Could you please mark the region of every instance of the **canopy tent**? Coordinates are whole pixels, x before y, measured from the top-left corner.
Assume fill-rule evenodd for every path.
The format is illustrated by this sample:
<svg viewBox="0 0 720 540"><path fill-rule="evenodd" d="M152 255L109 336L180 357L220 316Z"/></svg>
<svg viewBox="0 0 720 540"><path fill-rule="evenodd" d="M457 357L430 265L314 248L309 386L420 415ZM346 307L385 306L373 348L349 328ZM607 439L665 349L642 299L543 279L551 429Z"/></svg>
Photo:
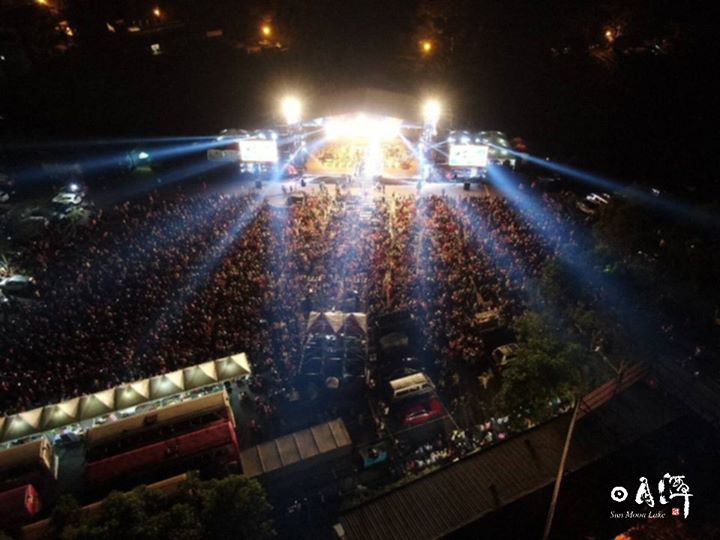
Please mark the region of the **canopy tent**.
<svg viewBox="0 0 720 540"><path fill-rule="evenodd" d="M89 419L144 403L250 374L252 370L246 353L239 353L172 372L128 383L109 389L6 417L0 417L0 443Z"/></svg>
<svg viewBox="0 0 720 540"><path fill-rule="evenodd" d="M311 312L308 318L307 329L307 334L330 334L334 333L333 327L323 313L319 312Z"/></svg>
<svg viewBox="0 0 720 540"><path fill-rule="evenodd" d="M346 334L357 335L367 335L367 316L363 313L349 313L346 317L341 331Z"/></svg>
<svg viewBox="0 0 720 540"><path fill-rule="evenodd" d="M82 397L80 404L80 419L87 419L111 412L115 409L115 388L106 390Z"/></svg>
<svg viewBox="0 0 720 540"><path fill-rule="evenodd" d="M117 387L116 390L115 404L117 409L125 409L142 403L150 399L150 384L149 379L145 379Z"/></svg>
<svg viewBox="0 0 720 540"><path fill-rule="evenodd" d="M318 312L312 311L309 316L307 326L307 334L314 334L330 333L337 334L342 333L367 335L367 316L363 313L348 313L336 311Z"/></svg>
<svg viewBox="0 0 720 540"><path fill-rule="evenodd" d="M218 376L216 366L214 361L202 363L190 368L186 368L183 372L185 388L187 390L212 384L218 381Z"/></svg>
<svg viewBox="0 0 720 540"><path fill-rule="evenodd" d="M42 430L51 429L75 422L79 419L79 414L80 396L67 401L45 407L43 409L41 424Z"/></svg>
<svg viewBox="0 0 720 540"><path fill-rule="evenodd" d="M157 376L150 379L150 399L157 399L179 393L185 390L183 372L181 369L173 372Z"/></svg>
<svg viewBox="0 0 720 540"><path fill-rule="evenodd" d="M252 372L249 362L245 353L241 353L219 359L215 361L216 372L219 380L223 380L248 375Z"/></svg>
<svg viewBox="0 0 720 540"><path fill-rule="evenodd" d="M30 435L39 431L43 408L38 408L5 418L1 440L6 441Z"/></svg>

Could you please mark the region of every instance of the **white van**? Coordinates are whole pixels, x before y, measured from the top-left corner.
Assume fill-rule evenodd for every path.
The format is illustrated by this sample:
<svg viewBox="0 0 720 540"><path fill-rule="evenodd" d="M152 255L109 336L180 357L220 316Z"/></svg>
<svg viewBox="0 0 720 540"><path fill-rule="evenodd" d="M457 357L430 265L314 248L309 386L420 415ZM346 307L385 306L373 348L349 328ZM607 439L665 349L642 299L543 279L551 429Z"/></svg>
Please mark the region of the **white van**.
<svg viewBox="0 0 720 540"><path fill-rule="evenodd" d="M414 397L432 393L434 392L435 387L430 378L424 373L415 373L404 377L390 381L389 385L392 399L399 400L410 397Z"/></svg>

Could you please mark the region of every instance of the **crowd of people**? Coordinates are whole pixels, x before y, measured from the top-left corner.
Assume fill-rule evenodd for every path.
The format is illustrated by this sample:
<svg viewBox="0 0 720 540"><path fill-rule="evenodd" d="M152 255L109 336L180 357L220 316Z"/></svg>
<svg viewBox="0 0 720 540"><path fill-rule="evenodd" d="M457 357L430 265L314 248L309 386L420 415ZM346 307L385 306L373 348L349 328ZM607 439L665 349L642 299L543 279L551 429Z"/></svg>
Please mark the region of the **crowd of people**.
<svg viewBox="0 0 720 540"><path fill-rule="evenodd" d="M487 353L476 313L494 308L505 324L522 311L524 288L553 250L503 199L402 195L363 197L323 190L298 204L279 208L270 205L257 193L161 197L154 195L101 212L70 241L51 231L26 249L22 265L32 270L40 287L38 302L21 304L17 313L4 322L0 410L4 415L239 352L248 352L263 394L290 392L301 353L305 319L310 310L364 311L371 318L405 308L415 315L426 337L423 354L448 361L481 362ZM447 369L448 378L459 377L455 370Z"/></svg>
<svg viewBox="0 0 720 540"><path fill-rule="evenodd" d="M290 391L301 352L305 318L309 309L358 311L375 308L382 303L382 272L386 271L378 258L389 238L386 208L377 207L371 200L361 209L357 200L322 192L299 205L277 208L270 205L257 193L163 197L153 196L105 210L70 240L52 231L26 249L19 264L33 272L39 285L38 301L19 304L18 312L3 322L0 412L9 414L239 352L247 352L253 364L258 394L266 396Z"/></svg>
<svg viewBox="0 0 720 540"><path fill-rule="evenodd" d="M144 200L121 204L96 217L69 241L53 229L26 249L21 265L31 270L39 286L38 301L18 304L18 312L3 323L0 409L4 414L98 390L242 351L257 353L263 347L262 332L258 331L264 314L264 293L268 284L265 270L268 241L266 226L267 212L254 194L238 196L214 195L190 198L181 194L173 198L158 198L151 195Z"/></svg>

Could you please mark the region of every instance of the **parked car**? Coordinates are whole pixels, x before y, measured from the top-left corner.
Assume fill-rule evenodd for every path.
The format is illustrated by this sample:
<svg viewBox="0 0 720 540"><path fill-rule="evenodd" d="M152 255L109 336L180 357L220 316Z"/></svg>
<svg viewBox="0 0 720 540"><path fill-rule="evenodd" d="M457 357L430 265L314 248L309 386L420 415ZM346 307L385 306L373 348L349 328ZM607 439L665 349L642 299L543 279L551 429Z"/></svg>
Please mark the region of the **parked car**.
<svg viewBox="0 0 720 540"><path fill-rule="evenodd" d="M81 204L86 195L87 191L85 187L78 182L70 182L64 186L52 200L53 204L67 206L69 205L74 206Z"/></svg>
<svg viewBox="0 0 720 540"><path fill-rule="evenodd" d="M53 204L67 206L76 206L82 203L83 198L80 194L72 193L66 193L58 193L52 200Z"/></svg>
<svg viewBox="0 0 720 540"><path fill-rule="evenodd" d="M424 423L432 419L442 416L443 412L443 406L437 398L433 398L424 402L414 403L400 410L400 420L403 426L412 427Z"/></svg>

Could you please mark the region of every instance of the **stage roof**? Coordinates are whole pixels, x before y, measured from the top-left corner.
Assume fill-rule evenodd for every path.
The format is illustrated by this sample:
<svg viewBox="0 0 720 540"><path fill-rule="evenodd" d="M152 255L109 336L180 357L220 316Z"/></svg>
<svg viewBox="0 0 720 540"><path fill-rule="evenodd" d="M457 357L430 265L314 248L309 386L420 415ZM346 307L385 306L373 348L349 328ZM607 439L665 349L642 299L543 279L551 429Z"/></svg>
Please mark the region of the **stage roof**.
<svg viewBox="0 0 720 540"><path fill-rule="evenodd" d="M355 90L324 96L315 103L308 112L310 117L316 118L361 112L399 118L409 121L421 121L421 107L420 100L412 95L371 88L360 88Z"/></svg>

